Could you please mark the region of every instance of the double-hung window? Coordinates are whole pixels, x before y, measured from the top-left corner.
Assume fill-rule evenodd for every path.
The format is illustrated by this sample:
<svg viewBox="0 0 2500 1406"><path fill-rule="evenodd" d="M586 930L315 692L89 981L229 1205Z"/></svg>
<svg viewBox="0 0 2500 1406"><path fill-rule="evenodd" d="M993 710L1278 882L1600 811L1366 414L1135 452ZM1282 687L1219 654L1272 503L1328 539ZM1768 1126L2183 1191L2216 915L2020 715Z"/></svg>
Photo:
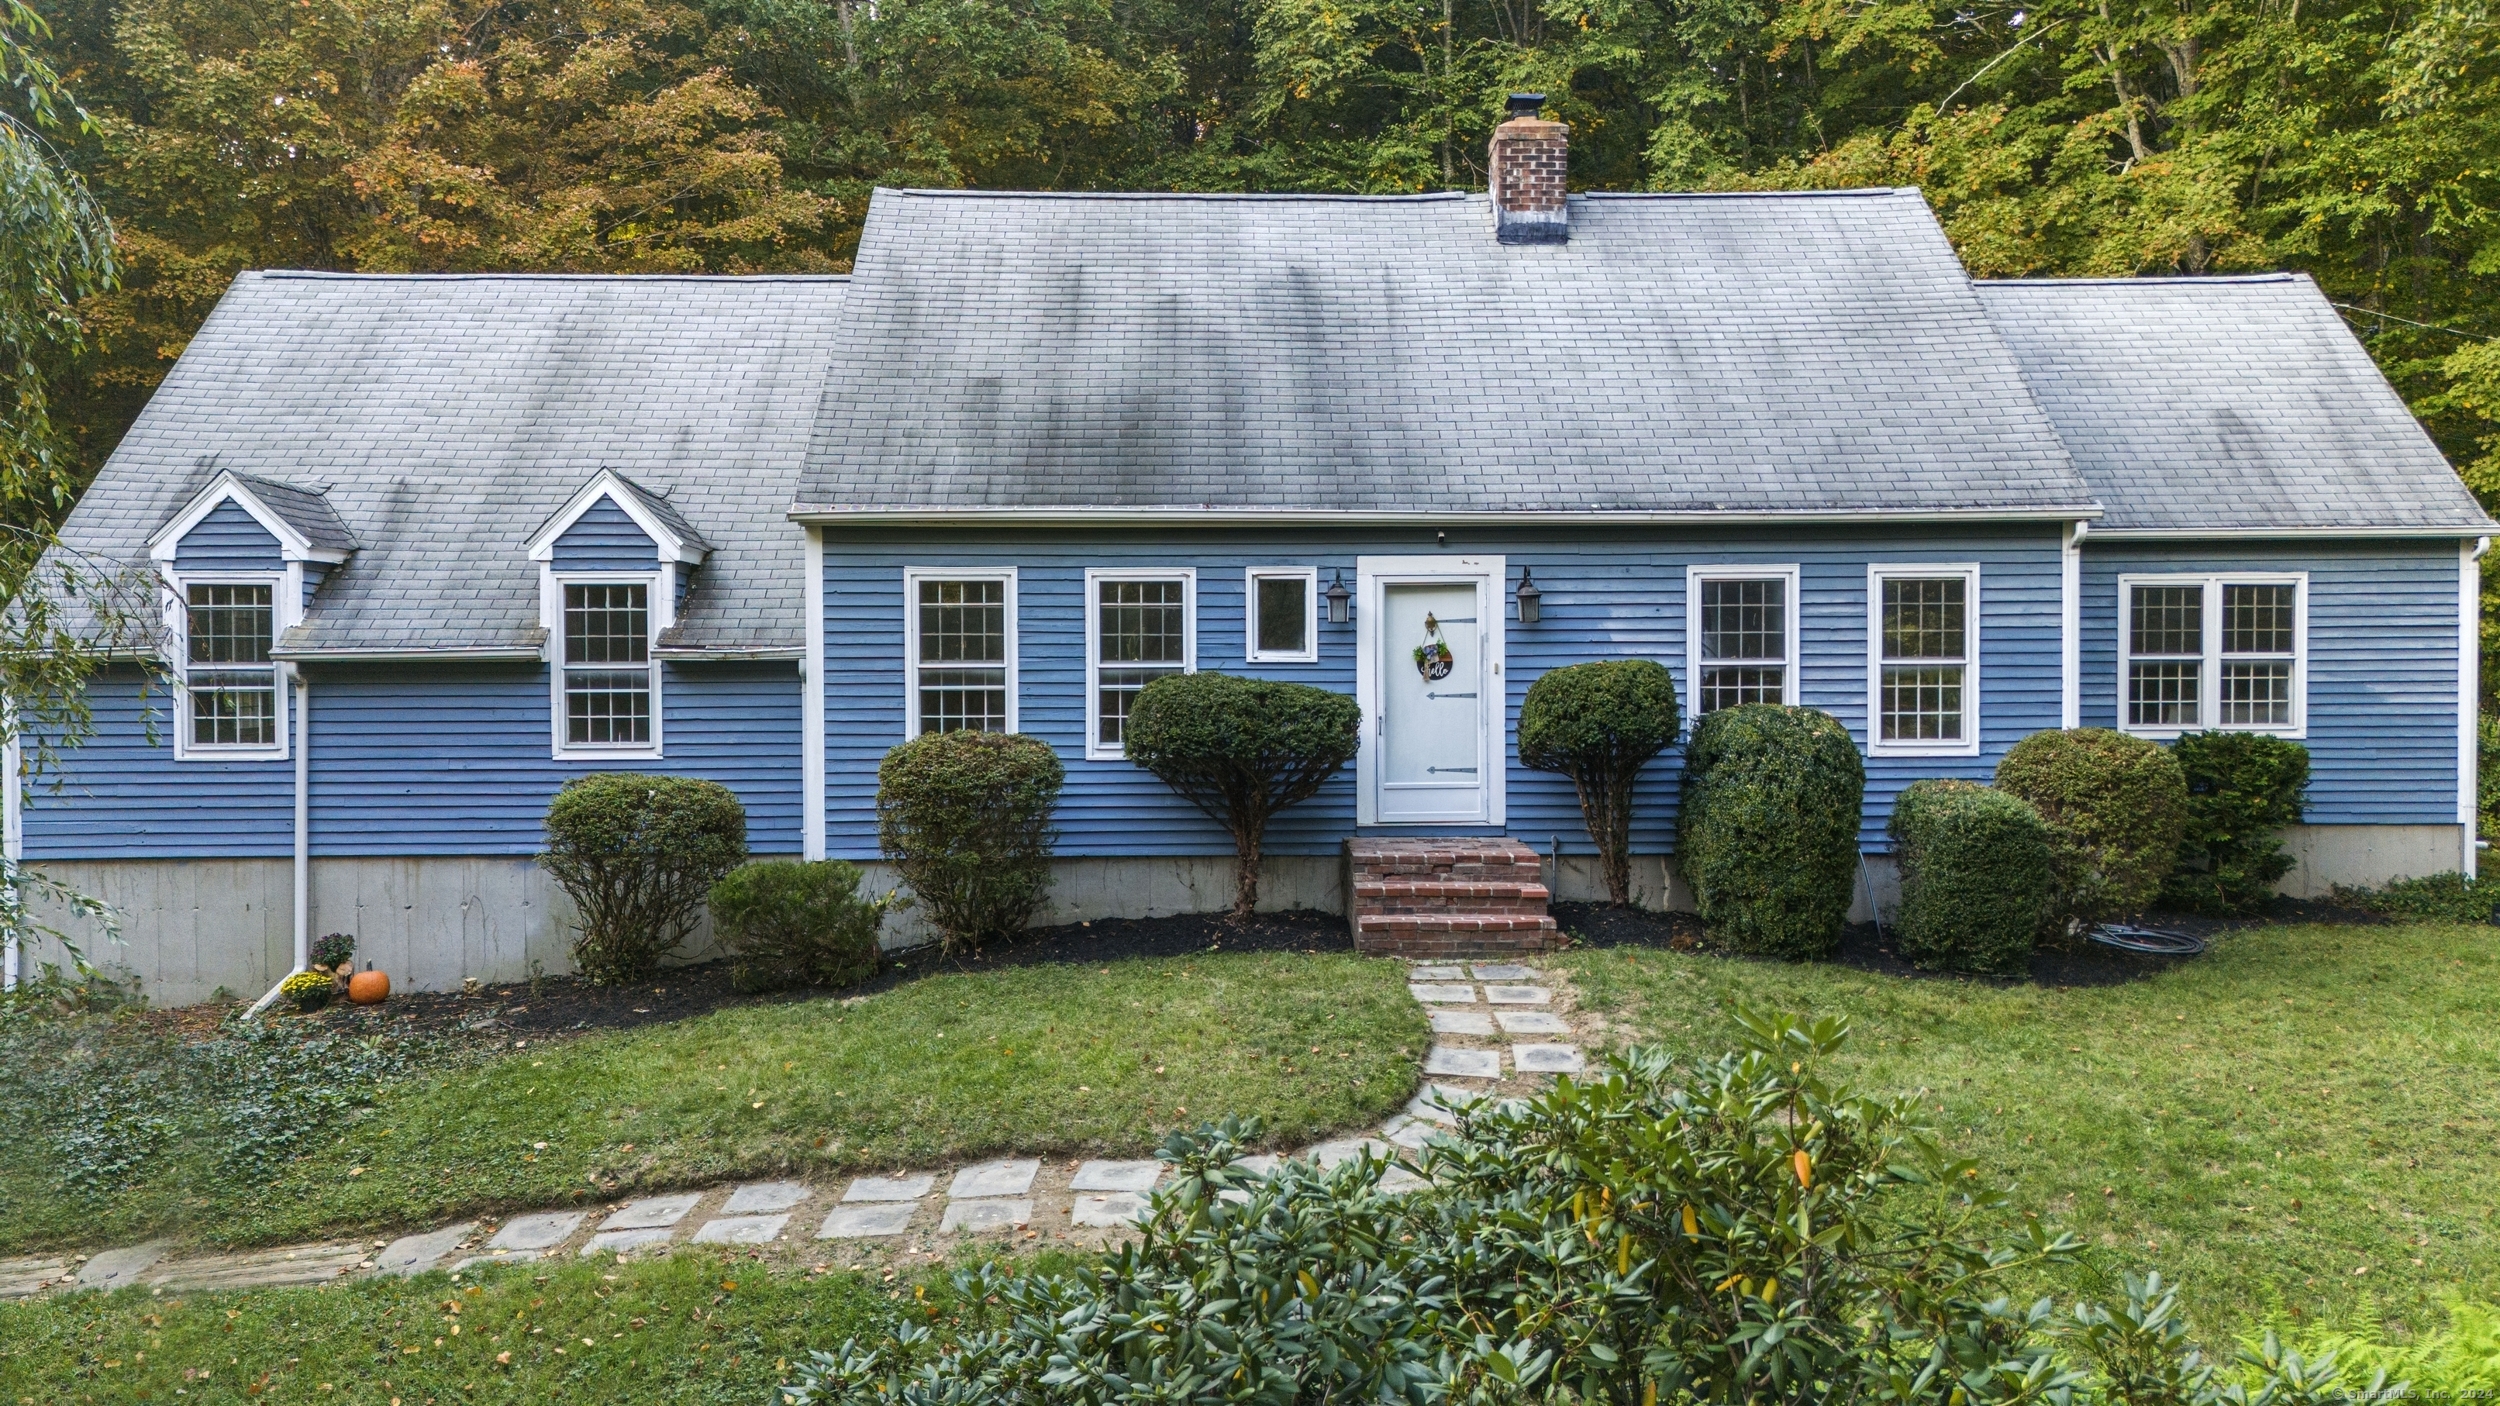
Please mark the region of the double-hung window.
<svg viewBox="0 0 2500 1406"><path fill-rule="evenodd" d="M906 571L908 734L962 730L1009 732L1016 730L1015 574L1011 571L912 570Z"/></svg>
<svg viewBox="0 0 2500 1406"><path fill-rule="evenodd" d="M1870 752L1877 755L1974 755L1978 749L1978 610L1980 586L1978 566L1887 565L1870 567Z"/></svg>
<svg viewBox="0 0 2500 1406"><path fill-rule="evenodd" d="M1088 756L1100 760L1122 758L1126 719L1139 693L1155 678L1194 669L1194 571L1140 572L1097 570L1087 572L1088 695L1089 699Z"/></svg>
<svg viewBox="0 0 2500 1406"><path fill-rule="evenodd" d="M2120 720L2123 731L2167 737L2199 729L2262 731L2297 737L2305 731L2305 579L2302 575L2129 576L2120 578L2121 636Z"/></svg>
<svg viewBox="0 0 2500 1406"><path fill-rule="evenodd" d="M1688 569L1687 670L1695 717L1749 703L1794 704L1797 700L1797 568L1793 565L1764 567L1695 567Z"/></svg>
<svg viewBox="0 0 2500 1406"><path fill-rule="evenodd" d="M563 582L562 720L567 751L648 751L656 748L654 662L651 656L651 585L646 581L580 582Z"/></svg>
<svg viewBox="0 0 2500 1406"><path fill-rule="evenodd" d="M1312 567L1254 567L1246 569L1246 624L1245 659L1250 662L1315 662L1317 658L1317 569Z"/></svg>
<svg viewBox="0 0 2500 1406"><path fill-rule="evenodd" d="M283 745L279 669L270 656L276 630L275 584L261 583L186 583L184 692L187 700L187 737L190 750L275 750Z"/></svg>

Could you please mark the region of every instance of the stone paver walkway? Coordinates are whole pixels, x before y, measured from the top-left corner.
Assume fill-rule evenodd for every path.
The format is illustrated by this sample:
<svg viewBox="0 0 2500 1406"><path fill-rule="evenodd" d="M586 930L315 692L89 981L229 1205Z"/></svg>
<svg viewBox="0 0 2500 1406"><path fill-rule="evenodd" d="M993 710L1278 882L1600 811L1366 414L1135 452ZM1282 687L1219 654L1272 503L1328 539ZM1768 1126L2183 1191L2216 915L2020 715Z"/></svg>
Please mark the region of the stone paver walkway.
<svg viewBox="0 0 2500 1406"><path fill-rule="evenodd" d="M138 1285L161 1291L316 1284L364 1276L409 1276L447 1267L455 1273L566 1256L646 1256L690 1244L749 1248L809 1241L838 1256L877 1246L931 1254L950 1240L970 1236L1099 1240L1123 1233L1141 1217L1165 1168L1153 1160L1092 1160L1058 1164L1022 1157L944 1169L860 1176L837 1188L799 1181L773 1181L641 1197L598 1210L560 1210L460 1223L385 1241L334 1242L213 1256L172 1256L158 1243L77 1254L0 1259L0 1298ZM1371 1134L1324 1142L1297 1154L1329 1167L1369 1150L1384 1156L1418 1149L1454 1120L1449 1109L1475 1099L1541 1088L1554 1074L1577 1074L1587 1066L1571 1017L1556 1010L1555 993L1534 967L1516 962L1439 962L1412 964L1409 989L1429 1013L1435 1042L1423 1062L1428 1081L1404 1110ZM1396 1167L1382 1181L1393 1192L1423 1185L1414 1174ZM1264 1175L1280 1163L1279 1156L1258 1156L1243 1165Z"/></svg>

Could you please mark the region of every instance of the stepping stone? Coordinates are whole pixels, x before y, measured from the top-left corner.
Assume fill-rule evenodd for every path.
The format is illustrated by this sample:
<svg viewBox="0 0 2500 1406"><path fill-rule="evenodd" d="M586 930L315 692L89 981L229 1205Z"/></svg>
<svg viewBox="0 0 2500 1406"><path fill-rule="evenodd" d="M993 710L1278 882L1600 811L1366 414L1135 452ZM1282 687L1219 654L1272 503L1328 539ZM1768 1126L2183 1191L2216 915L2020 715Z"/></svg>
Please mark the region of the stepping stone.
<svg viewBox="0 0 2500 1406"><path fill-rule="evenodd" d="M1465 1090L1439 1085L1427 1084L1406 1106L1405 1112L1408 1116L1446 1124L1455 1122L1455 1107L1476 1101L1478 1096Z"/></svg>
<svg viewBox="0 0 2500 1406"><path fill-rule="evenodd" d="M973 1233L1024 1227L1032 1217L1033 1202L1028 1199L984 1199L950 1200L940 1226L941 1231Z"/></svg>
<svg viewBox="0 0 2500 1406"><path fill-rule="evenodd" d="M1081 1195L1076 1198L1070 1212L1072 1224L1079 1227L1094 1228L1126 1228L1143 1220L1148 1213L1149 1203L1145 1197L1130 1192L1115 1192L1101 1195Z"/></svg>
<svg viewBox="0 0 2500 1406"><path fill-rule="evenodd" d="M1465 1078L1497 1079L1501 1077L1501 1056L1499 1050L1462 1048L1435 1045L1429 1053L1424 1064L1424 1072L1429 1075Z"/></svg>
<svg viewBox="0 0 2500 1406"><path fill-rule="evenodd" d="M1071 1191L1140 1193L1150 1191L1163 1173L1164 1164L1155 1160L1125 1161L1096 1161L1083 1162L1070 1183Z"/></svg>
<svg viewBox="0 0 2500 1406"><path fill-rule="evenodd" d="M1376 1138L1338 1140L1317 1145L1308 1151L1308 1158L1323 1169L1330 1169L1360 1156L1367 1150L1378 1156L1386 1157L1394 1154L1395 1149L1388 1143Z"/></svg>
<svg viewBox="0 0 2500 1406"><path fill-rule="evenodd" d="M736 1189L722 1208L723 1215L747 1215L791 1210L806 1200L812 1191L806 1184L793 1182L770 1182L745 1185Z"/></svg>
<svg viewBox="0 0 2500 1406"><path fill-rule="evenodd" d="M916 1202L842 1205L831 1212L817 1233L817 1239L846 1239L890 1237L903 1234L918 1209Z"/></svg>
<svg viewBox="0 0 2500 1406"><path fill-rule="evenodd" d="M1386 1194L1403 1194L1424 1188L1429 1184L1424 1178L1400 1166L1391 1166L1383 1173L1376 1186Z"/></svg>
<svg viewBox="0 0 2500 1406"><path fill-rule="evenodd" d="M427 1272L476 1230L476 1222L464 1222L429 1233L407 1236L394 1241L375 1257L374 1274L407 1277Z"/></svg>
<svg viewBox="0 0 2500 1406"><path fill-rule="evenodd" d="M1581 1052L1573 1046L1557 1044L1516 1044L1511 1047L1514 1064L1523 1073L1581 1073L1585 1067Z"/></svg>
<svg viewBox="0 0 2500 1406"><path fill-rule="evenodd" d="M947 1192L950 1199L973 1199L1023 1196L1029 1190L1039 1168L1039 1159L1005 1159L962 1168L954 1177Z"/></svg>
<svg viewBox="0 0 2500 1406"><path fill-rule="evenodd" d="M94 1256L79 1268L75 1277L78 1288L110 1291L136 1283L140 1275L155 1265L166 1254L167 1246L164 1242L150 1242L137 1246L105 1251Z"/></svg>
<svg viewBox="0 0 2500 1406"><path fill-rule="evenodd" d="M1571 1031L1568 1022L1548 1012L1540 1011L1505 1011L1495 1012L1494 1017L1502 1031L1509 1034L1566 1034Z"/></svg>
<svg viewBox="0 0 2500 1406"><path fill-rule="evenodd" d="M1433 1137L1448 1136L1448 1130L1439 1124L1425 1119L1401 1115L1383 1127L1382 1131L1389 1141L1405 1148L1420 1151Z"/></svg>
<svg viewBox="0 0 2500 1406"><path fill-rule="evenodd" d="M779 1237L790 1218L787 1214L716 1218L705 1223L692 1238L694 1243L752 1245L768 1244Z"/></svg>
<svg viewBox="0 0 2500 1406"><path fill-rule="evenodd" d="M1284 1159L1280 1156L1275 1154L1265 1154L1237 1159L1232 1166L1254 1175L1264 1177L1273 1175Z"/></svg>
<svg viewBox="0 0 2500 1406"><path fill-rule="evenodd" d="M929 1193L934 1183L934 1174L890 1178L880 1177L862 1177L853 1181L843 1198L844 1203L916 1201Z"/></svg>
<svg viewBox="0 0 2500 1406"><path fill-rule="evenodd" d="M1466 969L1453 965L1417 966L1410 970L1409 981L1416 983L1430 983L1463 982L1467 980Z"/></svg>
<svg viewBox="0 0 2500 1406"><path fill-rule="evenodd" d="M477 1268L490 1268L494 1266L535 1262L545 1258L541 1251L500 1252L496 1254L466 1257L450 1265L450 1273L456 1276Z"/></svg>
<svg viewBox="0 0 2500 1406"><path fill-rule="evenodd" d="M1428 1012L1432 1033L1491 1037L1495 1032L1494 1017L1482 1011L1434 1009Z"/></svg>
<svg viewBox="0 0 2500 1406"><path fill-rule="evenodd" d="M328 1283L355 1271L365 1259L363 1243L303 1246L165 1264L146 1277L146 1282L157 1287L188 1291L291 1286Z"/></svg>
<svg viewBox="0 0 2500 1406"><path fill-rule="evenodd" d="M639 1249L665 1245L670 1241L673 1231L663 1227L648 1227L634 1229L606 1231L593 1235L578 1253L586 1258L602 1253L626 1254Z"/></svg>
<svg viewBox="0 0 2500 1406"><path fill-rule="evenodd" d="M1545 1005L1551 1002L1551 993L1548 989L1532 986L1510 985L1493 985L1486 988L1487 1000L1496 1005Z"/></svg>
<svg viewBox="0 0 2500 1406"><path fill-rule="evenodd" d="M701 1192L638 1199L627 1203L605 1219L600 1228L604 1232L673 1227L689 1213L701 1198Z"/></svg>
<svg viewBox="0 0 2500 1406"><path fill-rule="evenodd" d="M1410 983L1409 992L1418 1002L1426 1004L1473 1004L1476 1000L1475 988L1471 984Z"/></svg>
<svg viewBox="0 0 2500 1406"><path fill-rule="evenodd" d="M1484 981L1513 982L1533 980L1538 973L1533 969L1519 964L1497 963L1493 964L1478 964L1471 966L1472 975L1478 980Z"/></svg>
<svg viewBox="0 0 2500 1406"><path fill-rule="evenodd" d="M550 1212L517 1217L507 1221L485 1247L489 1251L541 1251L554 1248L572 1235L586 1219L585 1212Z"/></svg>
<svg viewBox="0 0 2500 1406"><path fill-rule="evenodd" d="M32 1256L0 1259L0 1298L27 1297L63 1279L73 1277L68 1261L53 1257Z"/></svg>

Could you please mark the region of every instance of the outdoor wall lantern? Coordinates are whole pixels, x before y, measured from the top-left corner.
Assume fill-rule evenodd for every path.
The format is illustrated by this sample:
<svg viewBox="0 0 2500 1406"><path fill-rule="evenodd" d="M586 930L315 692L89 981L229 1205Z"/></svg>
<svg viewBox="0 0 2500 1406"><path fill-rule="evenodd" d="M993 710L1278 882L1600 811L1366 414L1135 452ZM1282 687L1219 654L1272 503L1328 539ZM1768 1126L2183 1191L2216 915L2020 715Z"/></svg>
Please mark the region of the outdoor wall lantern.
<svg viewBox="0 0 2500 1406"><path fill-rule="evenodd" d="M1327 605L1327 616L1329 624L1342 625L1349 622L1351 593L1342 579L1342 568L1335 572L1331 585L1324 594Z"/></svg>
<svg viewBox="0 0 2500 1406"><path fill-rule="evenodd" d="M1519 620L1523 624L1537 624L1541 615L1541 590L1533 581L1531 568L1523 567L1521 578L1515 592Z"/></svg>

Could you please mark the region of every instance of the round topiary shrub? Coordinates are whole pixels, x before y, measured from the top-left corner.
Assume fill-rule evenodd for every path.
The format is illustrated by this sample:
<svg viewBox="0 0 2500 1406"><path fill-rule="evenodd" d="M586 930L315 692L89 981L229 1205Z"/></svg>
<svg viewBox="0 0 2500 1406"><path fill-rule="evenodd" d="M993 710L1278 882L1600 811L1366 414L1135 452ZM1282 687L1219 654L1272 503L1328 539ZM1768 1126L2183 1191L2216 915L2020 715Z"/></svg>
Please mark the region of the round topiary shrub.
<svg viewBox="0 0 2500 1406"><path fill-rule="evenodd" d="M1672 674L1656 661L1634 659L1584 663L1551 670L1531 684L1520 711L1517 746L1521 764L1531 769L1563 773L1573 780L1588 832L1597 849L1610 901L1621 905L1630 901L1629 865L1633 791L1641 768L1677 739L1680 721Z"/></svg>
<svg viewBox="0 0 2500 1406"><path fill-rule="evenodd" d="M1355 756L1359 743L1361 712L1352 697L1307 685L1203 672L1163 676L1148 683L1134 702L1123 733L1126 755L1226 828L1236 845L1237 881L1232 914L1246 919L1256 908L1263 835L1274 814L1311 796Z"/></svg>
<svg viewBox="0 0 2500 1406"><path fill-rule="evenodd" d="M2059 873L2047 924L2052 935L2064 936L2113 918L2134 915L2151 903L2175 861L2186 804L2185 780L2176 761L2157 744L2107 729L2086 728L2034 733L2018 742L1998 764L1995 786L2029 804L2050 828Z"/></svg>
<svg viewBox="0 0 2500 1406"><path fill-rule="evenodd" d="M1961 780L1922 780L1907 788L1895 802L1889 828L1900 868L1901 903L1896 922L1904 954L1919 968L1965 972L2017 974L2027 971L2036 935L2055 898L2056 866L2050 828L2028 804L2005 792Z"/></svg>
<svg viewBox="0 0 2500 1406"><path fill-rule="evenodd" d="M1856 884L1865 769L1843 724L1820 710L1751 703L1709 714L1693 732L1678 827L1677 860L1710 936L1741 951L1792 959L1823 958L1835 951Z"/></svg>
<svg viewBox="0 0 2500 1406"><path fill-rule="evenodd" d="M950 954L1021 933L1046 900L1051 880L1048 860L1057 835L1050 819L1064 782L1064 768L1049 744L1028 735L961 730L923 735L890 750L880 764L877 802L880 843Z"/></svg>
<svg viewBox="0 0 2500 1406"><path fill-rule="evenodd" d="M2259 912L2272 900L2275 885L2295 864L2278 840L2279 832L2301 821L2311 759L2301 742L2262 734L2209 731L2180 736L2169 749L2183 772L2187 796L2177 864L2163 884L2161 898L2168 905L2208 915L2230 916Z"/></svg>
<svg viewBox="0 0 2500 1406"><path fill-rule="evenodd" d="M693 933L710 886L747 858L744 809L735 795L719 783L693 778L601 772L568 781L551 802L545 823L549 844L538 860L573 899L577 912L572 954L578 970L595 985L643 980Z"/></svg>
<svg viewBox="0 0 2500 1406"><path fill-rule="evenodd" d="M762 991L791 986L849 987L874 976L880 963L878 932L886 905L883 901L859 897L861 870L839 860L814 862L776 861L750 863L731 872L712 887L709 902L716 937L733 953L732 982L741 991Z"/></svg>

